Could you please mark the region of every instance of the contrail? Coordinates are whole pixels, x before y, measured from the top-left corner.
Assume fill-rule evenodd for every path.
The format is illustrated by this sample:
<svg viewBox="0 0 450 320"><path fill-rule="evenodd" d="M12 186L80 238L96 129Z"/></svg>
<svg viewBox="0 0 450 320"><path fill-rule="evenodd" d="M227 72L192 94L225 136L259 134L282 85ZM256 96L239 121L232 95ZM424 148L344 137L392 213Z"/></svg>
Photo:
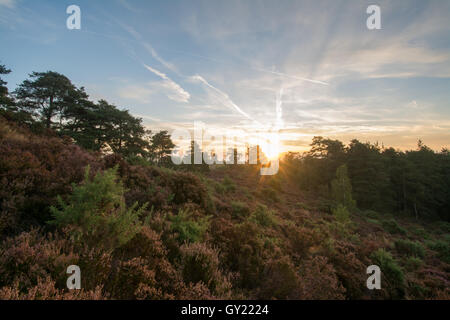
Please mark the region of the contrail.
<svg viewBox="0 0 450 320"><path fill-rule="evenodd" d="M182 102L188 102L190 98L190 94L174 81L165 74L151 67L144 63L144 67L149 71L155 74L160 77L164 81L165 85L165 87L175 92L175 95L168 95L169 98L175 101Z"/></svg>
<svg viewBox="0 0 450 320"><path fill-rule="evenodd" d="M216 92L217 93L225 100L224 102L230 105L238 112L250 120L253 121L259 125L262 126L262 124L260 123L245 112L238 106L234 103L228 95L219 89L215 87L209 83L202 77L199 75L195 75L190 78L193 80L202 82L205 85Z"/></svg>
<svg viewBox="0 0 450 320"><path fill-rule="evenodd" d="M313 83L325 85L329 85L327 82L311 79L301 77L293 76L283 73L273 71L257 68L251 68L258 71L259 71L273 74L289 78L298 80L305 81Z"/></svg>

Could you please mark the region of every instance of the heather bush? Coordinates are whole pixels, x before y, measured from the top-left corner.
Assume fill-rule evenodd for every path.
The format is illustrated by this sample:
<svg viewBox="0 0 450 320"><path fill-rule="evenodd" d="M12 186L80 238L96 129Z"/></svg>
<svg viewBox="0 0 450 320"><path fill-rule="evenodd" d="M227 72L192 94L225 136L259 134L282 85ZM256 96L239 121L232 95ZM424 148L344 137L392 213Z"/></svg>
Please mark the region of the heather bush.
<svg viewBox="0 0 450 320"><path fill-rule="evenodd" d="M12 286L0 288L0 300L101 300L105 299L100 285L93 290L84 290L86 289L76 290L60 289L56 288L55 283L50 277L43 278L39 277L36 282L36 285L31 287L25 292L19 289L20 285L16 281Z"/></svg>
<svg viewBox="0 0 450 320"><path fill-rule="evenodd" d="M346 298L353 299L360 299L365 298L365 288L360 284L365 282L367 278L365 273L368 263L362 256L359 251L359 248L354 244L341 240L334 240L329 245L327 249L326 256L335 270L336 275L345 289L346 294Z"/></svg>
<svg viewBox="0 0 450 320"><path fill-rule="evenodd" d="M181 248L181 267L184 281L189 284L203 283L209 290L213 294L218 297L224 298L230 294L231 285L226 277L224 276L219 268L219 259L217 250L210 247L203 243L193 243L189 244L184 244Z"/></svg>
<svg viewBox="0 0 450 320"><path fill-rule="evenodd" d="M328 300L345 299L345 290L340 283L336 275L336 273L332 265L328 263L327 257L317 256L315 257L304 261L300 268L300 283L299 287L301 299L310 300L324 300L324 299Z"/></svg>
<svg viewBox="0 0 450 320"><path fill-rule="evenodd" d="M282 228L284 233L286 241L286 245L288 245L290 249L289 251L295 261L300 261L307 256L310 252L316 248L320 247L324 241L327 236L323 233L318 231L312 228L300 227L293 225L287 225Z"/></svg>
<svg viewBox="0 0 450 320"><path fill-rule="evenodd" d="M268 187L264 186L260 191L261 197L272 202L276 202L280 201L276 190L271 187Z"/></svg>
<svg viewBox="0 0 450 320"><path fill-rule="evenodd" d="M68 226L74 239L81 242L85 242L94 246L101 246L106 249L112 250L126 243L139 232L141 225L139 217L145 208L136 209L137 204L127 209L123 195L124 191L122 183L117 180L116 169L109 169L102 173L97 173L91 181L89 175L89 167L87 167L83 183L79 185L73 185L73 193L68 197L67 202L63 201L61 197L58 197L59 209L55 207L50 207L54 218L50 223L60 227Z"/></svg>
<svg viewBox="0 0 450 320"><path fill-rule="evenodd" d="M286 256L279 258L273 258L269 259L264 266L264 269L262 273L262 279L264 279L258 291L258 299L300 299L299 285L301 280L298 275L295 267L291 260Z"/></svg>
<svg viewBox="0 0 450 320"><path fill-rule="evenodd" d="M128 260L119 260L110 277L107 284L107 289L113 299L137 299L138 297L142 299L159 299L163 297L163 295L160 289L156 288L156 280L154 271L142 257L136 257Z"/></svg>
<svg viewBox="0 0 450 320"><path fill-rule="evenodd" d="M66 279L66 270L67 266L74 264L78 261L79 255L74 251L73 247L69 241L63 238L50 234L47 237L43 235L36 229L29 232L25 232L13 238L9 238L3 241L0 248L0 287L7 286L18 285L17 290L22 293L26 292L29 288L36 286L39 278L44 279L48 277L54 280L59 288L65 287Z"/></svg>
<svg viewBox="0 0 450 320"><path fill-rule="evenodd" d="M261 273L264 267L266 255L264 251L264 245L261 239L260 232L260 228L249 220L239 224L229 224L222 220L220 221L211 229L215 231L215 239L214 243L220 250L223 255L223 262L229 270L238 274L235 285L245 289L253 289L259 286L261 279Z"/></svg>
<svg viewBox="0 0 450 320"><path fill-rule="evenodd" d="M28 229L32 226L43 226L47 220L51 218L49 207L55 203L57 195L65 195L71 192L71 183L77 183L82 180L85 166L90 164L93 173L100 169L101 163L94 154L84 151L79 147L68 142L51 136L38 136L32 135L23 128L24 133L6 134L0 138L0 193L0 231L2 236L15 234Z"/></svg>

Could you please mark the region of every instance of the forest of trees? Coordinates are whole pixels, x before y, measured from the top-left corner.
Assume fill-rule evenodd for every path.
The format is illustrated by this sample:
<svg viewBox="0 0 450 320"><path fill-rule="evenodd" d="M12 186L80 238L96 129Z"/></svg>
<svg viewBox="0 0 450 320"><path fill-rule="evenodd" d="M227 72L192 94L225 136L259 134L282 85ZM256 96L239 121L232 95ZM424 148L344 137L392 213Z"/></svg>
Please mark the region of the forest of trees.
<svg viewBox="0 0 450 320"><path fill-rule="evenodd" d="M444 148L439 152L435 152L426 146L419 140L417 150L403 152L392 148L382 148L378 144L362 143L354 138L347 147L340 141L319 137L315 137L312 142L310 151L303 155L293 154L288 154L285 159L302 188L320 193L328 194L338 168L343 165L347 166L354 197L359 208L392 213L405 213L418 218L429 218L450 221L450 151Z"/></svg>
<svg viewBox="0 0 450 320"><path fill-rule="evenodd" d="M127 157L139 156L156 163L167 162L167 158L174 146L167 131L161 131L154 134L143 126L142 119L132 116L128 110L122 110L104 100L100 100L96 103L90 100L83 87L78 88L65 76L56 72L49 71L45 72L33 72L28 79L18 86L16 90L9 95L5 80L0 79L0 111L3 116L15 120L30 127L36 132L51 129L60 136L66 136L71 138L79 145L88 150L112 152ZM0 65L0 75L11 72L4 65Z"/></svg>

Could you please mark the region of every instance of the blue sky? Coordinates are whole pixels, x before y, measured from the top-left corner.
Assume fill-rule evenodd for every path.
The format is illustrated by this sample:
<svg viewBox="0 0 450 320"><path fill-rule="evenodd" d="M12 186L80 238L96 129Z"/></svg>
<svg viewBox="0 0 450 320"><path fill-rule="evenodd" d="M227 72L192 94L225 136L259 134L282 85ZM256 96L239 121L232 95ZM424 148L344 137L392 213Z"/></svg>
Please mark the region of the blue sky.
<svg viewBox="0 0 450 320"><path fill-rule="evenodd" d="M143 118L147 126L154 129L188 127L198 120L218 130L234 128L248 128L257 123L266 128L279 127L285 150L301 150L307 147L313 136L318 135L341 139L346 143L352 138L381 143L403 149L415 148L419 138L434 149L450 146L450 1L356 1L254 1L202 1L76 0L68 1L0 0L0 62L14 71L5 78L11 91L31 72L51 70L65 74L78 86L84 86L92 99L104 99ZM81 30L67 30L66 25L66 7L76 3L81 9ZM381 9L381 30L368 30L366 26L368 4L378 4ZM277 94L280 102L281 122L277 122L276 103Z"/></svg>

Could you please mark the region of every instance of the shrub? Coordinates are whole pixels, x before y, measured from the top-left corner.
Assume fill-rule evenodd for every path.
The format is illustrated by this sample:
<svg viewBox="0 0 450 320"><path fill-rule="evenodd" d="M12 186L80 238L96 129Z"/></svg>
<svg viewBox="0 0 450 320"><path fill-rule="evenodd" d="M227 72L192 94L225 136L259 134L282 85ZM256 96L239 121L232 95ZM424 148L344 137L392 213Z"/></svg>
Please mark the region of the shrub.
<svg viewBox="0 0 450 320"><path fill-rule="evenodd" d="M250 209L247 204L237 201L233 201L231 204L233 216L236 218L245 218L249 216L250 214Z"/></svg>
<svg viewBox="0 0 450 320"><path fill-rule="evenodd" d="M298 288L300 280L296 272L295 267L287 256L284 256L278 259L274 258L271 259L265 264L262 276L265 280L262 285L258 293L258 299L297 299L300 297Z"/></svg>
<svg viewBox="0 0 450 320"><path fill-rule="evenodd" d="M340 283L336 275L336 273L332 265L328 263L327 257L317 256L315 257L304 261L300 269L300 298L307 300L317 300L344 299L345 290Z"/></svg>
<svg viewBox="0 0 450 320"><path fill-rule="evenodd" d="M382 225L384 229L388 232L392 234L402 234L402 235L406 234L406 229L405 229L399 225L398 224L395 219L389 219L391 220L386 220L382 222Z"/></svg>
<svg viewBox="0 0 450 320"><path fill-rule="evenodd" d="M141 225L139 217L146 206L136 210L136 204L127 210L123 195L124 191L122 183L117 181L116 169L109 169L102 173L97 173L91 181L89 175L89 167L87 167L83 183L77 186L73 184L73 192L68 198L67 203L63 201L61 197L58 197L59 209L55 207L50 208L55 220L48 222L60 227L67 226L71 229L71 232L75 239L93 245L101 245L103 248L112 250L126 243L139 232Z"/></svg>
<svg viewBox="0 0 450 320"><path fill-rule="evenodd" d="M439 221L434 224L438 227L439 231L445 234L449 234L450 232L450 222L444 221Z"/></svg>
<svg viewBox="0 0 450 320"><path fill-rule="evenodd" d="M232 272L236 272L239 276L236 280L236 285L245 289L254 289L259 286L261 278L260 276L265 264L264 249L263 244L260 238L261 232L260 228L249 220L239 224L226 223L228 222L222 220L216 223L213 229L215 233L215 243L220 249L223 254L225 264Z"/></svg>
<svg viewBox="0 0 450 320"><path fill-rule="evenodd" d="M49 276L45 278L38 278L35 286L29 288L27 292L22 292L19 288L19 284L15 283L13 286L0 288L0 300L101 300L106 299L102 293L102 287L98 286L93 290L86 290L82 288L81 290L76 290L60 289L56 288L55 283Z"/></svg>
<svg viewBox="0 0 450 320"><path fill-rule="evenodd" d="M267 206L260 204L252 214L250 217L250 220L264 227L269 227L274 225L277 224L277 219L274 212L273 211L268 209Z"/></svg>
<svg viewBox="0 0 450 320"><path fill-rule="evenodd" d="M380 214L378 212L371 210L365 210L361 213L368 218L372 219L376 219L380 218Z"/></svg>
<svg viewBox="0 0 450 320"><path fill-rule="evenodd" d="M236 186L233 180L231 179L227 176L225 176L222 182L222 185L224 189L225 193L232 192L234 192L236 190Z"/></svg>
<svg viewBox="0 0 450 320"><path fill-rule="evenodd" d="M417 236L418 236L422 239L430 239L430 235L429 234L424 228L420 227L413 227L415 228L411 228L411 232Z"/></svg>
<svg viewBox="0 0 450 320"><path fill-rule="evenodd" d="M422 259L421 259L417 257L408 257L408 258L405 263L405 266L408 271L412 271L416 270L421 267L423 263Z"/></svg>
<svg viewBox="0 0 450 320"><path fill-rule="evenodd" d="M30 226L40 227L45 225L45 222L51 219L50 206L55 204L57 195L65 195L71 192L71 183L79 183L83 178L84 168L90 163L93 173L101 167L101 162L94 154L86 152L79 147L61 139L49 136L36 136L20 128L20 134L5 134L0 137L0 237L18 234L23 231L29 230ZM0 119L0 125L4 122Z"/></svg>
<svg viewBox="0 0 450 320"><path fill-rule="evenodd" d="M196 221L195 221L187 211L180 209L177 215L170 216L169 219L171 222L171 231L176 233L178 242L181 244L185 242L197 242L202 240L204 235L206 231L209 227L209 221L210 217L205 217Z"/></svg>
<svg viewBox="0 0 450 320"><path fill-rule="evenodd" d="M324 240L325 236L323 233L319 232L312 228L302 227L297 227L292 225L290 226L284 226L283 230L287 239L292 255L296 259L293 261L300 261L305 258L314 247L319 247Z"/></svg>
<svg viewBox="0 0 450 320"><path fill-rule="evenodd" d="M407 254L405 255L412 256L422 258L424 258L425 254L425 251L423 247L419 242L415 242L408 240L399 239L395 241L395 247L398 252L402 254Z"/></svg>
<svg viewBox="0 0 450 320"><path fill-rule="evenodd" d="M442 240L439 240L435 241L427 241L426 243L428 247L432 250L437 252L438 253L438 257L443 261L449 264L450 264L450 244L447 242Z"/></svg>
<svg viewBox="0 0 450 320"><path fill-rule="evenodd" d="M386 279L388 284L393 290L391 293L391 297L396 298L402 298L404 295L404 275L402 270L390 253L383 249L379 249L374 252L370 256L374 263L379 266L382 272Z"/></svg>
<svg viewBox="0 0 450 320"><path fill-rule="evenodd" d="M263 187L260 192L262 197L272 202L278 202L279 200L276 190L270 187Z"/></svg>
<svg viewBox="0 0 450 320"><path fill-rule="evenodd" d="M344 205L340 204L334 209L332 209L332 211L333 215L338 222L344 224L348 224L350 221L350 214L348 210Z"/></svg>
<svg viewBox="0 0 450 320"><path fill-rule="evenodd" d="M219 268L219 260L217 251L203 243L193 243L191 244L184 244L181 248L181 266L183 277L185 282L195 284L202 282L210 291L212 293L220 297L228 293L231 287L227 278L224 276Z"/></svg>
<svg viewBox="0 0 450 320"><path fill-rule="evenodd" d="M373 224L380 225L381 225L381 222L375 219L367 218L366 221Z"/></svg>

